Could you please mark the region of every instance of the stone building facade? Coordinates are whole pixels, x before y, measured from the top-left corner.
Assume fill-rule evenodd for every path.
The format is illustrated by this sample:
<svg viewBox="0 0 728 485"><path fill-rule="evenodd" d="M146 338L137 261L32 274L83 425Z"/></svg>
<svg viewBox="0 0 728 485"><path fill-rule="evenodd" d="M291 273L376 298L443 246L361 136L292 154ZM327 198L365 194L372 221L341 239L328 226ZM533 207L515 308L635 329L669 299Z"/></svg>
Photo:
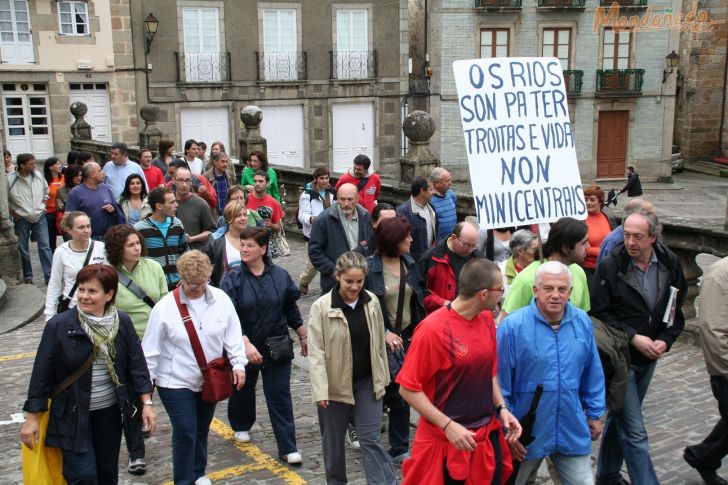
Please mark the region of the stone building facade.
<svg viewBox="0 0 728 485"><path fill-rule="evenodd" d="M683 155L689 160L709 160L715 157L728 157L728 103L726 102L728 90L727 78L728 62L728 0L705 0L700 3L700 8L706 12L713 23L707 31L697 31L687 30L680 35L680 52L681 62L678 89L678 99L675 128L675 142L681 146ZM691 8L692 2L685 0L682 10L687 11Z"/></svg>
<svg viewBox="0 0 728 485"><path fill-rule="evenodd" d="M34 0L15 0L0 6L0 14L13 20L0 26L1 45L0 50L0 83L3 115L0 120L3 146L13 153L32 152L40 159L55 155L63 159L70 146L69 124L73 119L69 111L71 102L82 101L89 106L87 121L92 125L94 138L105 141L136 140L136 107L128 0Z"/></svg>
<svg viewBox="0 0 728 485"><path fill-rule="evenodd" d="M134 52L138 67L147 65L149 72L138 77L136 96L139 104L151 104L161 108L156 127L175 142L178 151L189 137L209 145L214 141L223 141L229 154L238 159L247 155L239 142L241 127L240 110L247 105L257 105L262 111L261 135L266 138L269 161L274 165L303 168L326 165L336 172L343 172L357 153L367 153L380 173L393 179L398 177L397 157L401 155L401 97L407 92L408 18L407 1L373 0L368 2L344 0L291 1L169 0L146 2L131 0L131 14L134 21ZM145 58L143 24L135 20L144 18L151 12L161 23Z"/></svg>
<svg viewBox="0 0 728 485"><path fill-rule="evenodd" d="M467 177L467 161L452 67L454 60L484 57L559 57L565 72L570 115L575 136L576 150L582 179L587 181L623 178L626 165L635 165L642 178L647 180L668 179L671 175L670 160L675 102L675 73L663 80L667 54L678 49L679 32L675 29L619 31L603 25L595 26L595 15L599 6L608 10L609 0L432 0L429 4L429 56L432 70L430 108L439 126L431 142L444 166L450 166L459 179ZM620 15L654 18L670 8L679 13L682 6L679 0L620 0Z"/></svg>

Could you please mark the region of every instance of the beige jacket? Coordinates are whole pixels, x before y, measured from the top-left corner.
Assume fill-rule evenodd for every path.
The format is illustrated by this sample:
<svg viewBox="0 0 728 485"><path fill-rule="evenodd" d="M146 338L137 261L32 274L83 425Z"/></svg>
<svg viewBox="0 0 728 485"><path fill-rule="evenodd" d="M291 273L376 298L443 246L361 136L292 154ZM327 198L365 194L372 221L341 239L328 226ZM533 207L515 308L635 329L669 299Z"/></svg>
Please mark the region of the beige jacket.
<svg viewBox="0 0 728 485"><path fill-rule="evenodd" d="M707 369L710 375L728 377L728 256L711 266L704 275L701 286L699 302L699 318L698 327L702 345L702 349Z"/></svg>
<svg viewBox="0 0 728 485"><path fill-rule="evenodd" d="M309 376L312 387L312 402L326 400L335 401L354 405L352 378L353 368L350 337L348 324L341 309L331 307L331 291L313 303L310 311L308 327L308 346ZM372 300L365 305L365 309L370 337L372 376L375 399L381 399L390 380L385 344L385 331L382 312L378 299L374 294L367 292Z"/></svg>

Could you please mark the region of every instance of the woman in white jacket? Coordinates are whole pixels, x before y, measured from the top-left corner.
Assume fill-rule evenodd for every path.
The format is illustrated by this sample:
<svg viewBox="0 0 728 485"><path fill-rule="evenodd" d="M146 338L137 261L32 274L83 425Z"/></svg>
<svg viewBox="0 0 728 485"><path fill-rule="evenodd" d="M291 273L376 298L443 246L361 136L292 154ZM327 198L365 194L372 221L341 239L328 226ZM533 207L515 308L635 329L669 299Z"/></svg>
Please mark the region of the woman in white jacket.
<svg viewBox="0 0 728 485"><path fill-rule="evenodd" d="M107 264L104 242L95 241L91 244L91 225L89 217L83 212L78 211L66 212L61 221L61 229L72 238L58 247L53 255L51 273L46 294L45 316L47 321L56 315L58 306L61 298L70 300L67 308L72 308L76 306L75 286L77 273L81 270L87 257L88 251L92 252L87 264ZM74 290L72 295L70 290Z"/></svg>

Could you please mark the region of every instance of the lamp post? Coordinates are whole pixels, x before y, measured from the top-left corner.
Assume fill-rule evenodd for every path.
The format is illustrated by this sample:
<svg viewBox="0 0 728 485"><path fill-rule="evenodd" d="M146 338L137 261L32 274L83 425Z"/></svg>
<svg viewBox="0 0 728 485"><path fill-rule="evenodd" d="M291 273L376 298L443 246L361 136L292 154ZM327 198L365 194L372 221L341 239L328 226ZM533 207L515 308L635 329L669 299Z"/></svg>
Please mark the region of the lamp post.
<svg viewBox="0 0 728 485"><path fill-rule="evenodd" d="M157 31L159 24L159 22L154 15L150 13L144 21L145 37L146 43L145 50L145 54L148 54L154 37Z"/></svg>
<svg viewBox="0 0 728 485"><path fill-rule="evenodd" d="M666 68L663 72L662 84L664 84L668 78L672 73L677 66L678 68L680 56L673 50L671 53L666 56Z"/></svg>

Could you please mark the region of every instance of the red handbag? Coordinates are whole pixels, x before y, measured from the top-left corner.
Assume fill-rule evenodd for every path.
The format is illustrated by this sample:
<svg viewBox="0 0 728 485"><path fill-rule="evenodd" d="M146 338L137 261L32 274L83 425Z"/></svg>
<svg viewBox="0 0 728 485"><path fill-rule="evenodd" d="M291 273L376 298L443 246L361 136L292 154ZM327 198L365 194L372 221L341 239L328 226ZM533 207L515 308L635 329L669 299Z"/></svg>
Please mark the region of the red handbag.
<svg viewBox="0 0 728 485"><path fill-rule="evenodd" d="M232 367L227 357L224 352L222 357L207 362L198 336L186 305L181 303L179 292L181 288L175 288L173 292L174 298L187 331L194 354L201 371L203 379L202 393L201 397L203 401L211 403L216 403L229 398L233 392Z"/></svg>

